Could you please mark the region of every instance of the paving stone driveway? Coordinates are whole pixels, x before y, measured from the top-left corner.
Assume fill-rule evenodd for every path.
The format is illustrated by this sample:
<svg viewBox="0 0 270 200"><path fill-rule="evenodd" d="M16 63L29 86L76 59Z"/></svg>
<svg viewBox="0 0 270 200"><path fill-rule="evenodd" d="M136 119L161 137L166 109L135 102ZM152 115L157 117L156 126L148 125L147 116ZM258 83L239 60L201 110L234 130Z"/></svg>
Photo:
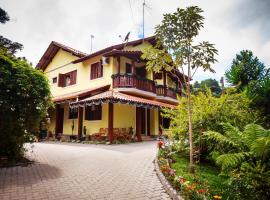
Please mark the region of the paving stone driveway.
<svg viewBox="0 0 270 200"><path fill-rule="evenodd" d="M53 199L73 199L77 200L82 199L123 199L127 200L132 199L169 199L157 177L154 168L153 161L156 150L154 141L124 145L94 145L72 144L60 144L38 143L34 144L34 151L28 154L37 161L35 164L25 167L20 167L4 168L0 169L0 200L11 199L25 200L32 199L38 200Z"/></svg>

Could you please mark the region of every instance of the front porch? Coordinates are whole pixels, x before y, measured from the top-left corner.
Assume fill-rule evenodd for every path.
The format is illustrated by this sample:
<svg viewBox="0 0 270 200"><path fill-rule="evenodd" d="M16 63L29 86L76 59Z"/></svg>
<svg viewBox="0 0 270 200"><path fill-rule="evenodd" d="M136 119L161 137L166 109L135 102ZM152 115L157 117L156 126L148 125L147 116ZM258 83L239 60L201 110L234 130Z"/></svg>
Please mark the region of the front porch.
<svg viewBox="0 0 270 200"><path fill-rule="evenodd" d="M157 136L161 131L162 119L160 115L160 108L165 107L173 108L174 106L156 101L144 99L137 97L113 91L107 91L80 101L74 102L61 102L56 105L55 113L51 113L56 117L51 117L50 131L51 129L56 136L70 136L72 135L78 139L84 137L92 139L97 135L102 132L103 138L112 143L120 136L131 138L133 136L136 141L142 141L143 136Z"/></svg>

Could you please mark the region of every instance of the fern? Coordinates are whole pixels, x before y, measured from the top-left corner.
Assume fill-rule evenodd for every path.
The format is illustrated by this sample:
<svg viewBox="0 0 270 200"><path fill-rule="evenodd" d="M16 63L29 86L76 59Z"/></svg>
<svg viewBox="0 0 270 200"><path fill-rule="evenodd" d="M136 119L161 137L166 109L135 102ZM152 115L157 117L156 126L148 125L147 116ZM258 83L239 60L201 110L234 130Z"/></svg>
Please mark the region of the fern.
<svg viewBox="0 0 270 200"><path fill-rule="evenodd" d="M267 160L270 156L270 136L266 137L263 137L259 138L253 142L252 146L251 147L251 151L254 152L255 155L262 158L263 160Z"/></svg>
<svg viewBox="0 0 270 200"><path fill-rule="evenodd" d="M242 162L246 160L246 158L250 157L251 153L249 152L240 152L236 153L231 153L220 155L218 158L217 156L216 163L221 166L223 170L229 168L233 168L239 166Z"/></svg>
<svg viewBox="0 0 270 200"><path fill-rule="evenodd" d="M270 136L270 132L269 130L265 130L264 128L259 125L254 124L250 124L246 126L244 131L243 134L243 139L249 144L247 145L251 146L253 142L259 138L263 137L267 137Z"/></svg>
<svg viewBox="0 0 270 200"><path fill-rule="evenodd" d="M225 136L217 132L211 131L206 131L208 132L204 132L203 139L204 137L207 141L217 143L219 147L229 146L234 148L238 148L238 145L229 139ZM216 143L215 146L217 146Z"/></svg>

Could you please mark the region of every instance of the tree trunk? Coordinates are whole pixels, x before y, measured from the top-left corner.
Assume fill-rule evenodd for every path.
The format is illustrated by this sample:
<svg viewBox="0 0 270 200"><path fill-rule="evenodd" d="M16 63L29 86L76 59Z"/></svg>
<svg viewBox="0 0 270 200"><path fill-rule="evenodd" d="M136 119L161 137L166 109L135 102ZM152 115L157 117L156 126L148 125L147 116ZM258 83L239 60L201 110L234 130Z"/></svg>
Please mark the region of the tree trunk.
<svg viewBox="0 0 270 200"><path fill-rule="evenodd" d="M193 158L193 142L192 125L192 116L191 99L190 82L191 76L191 72L190 59L188 56L188 76L187 93L188 101L187 105L188 109L188 123L189 127L188 132L189 130L189 137L190 155L189 172L194 174L195 170Z"/></svg>

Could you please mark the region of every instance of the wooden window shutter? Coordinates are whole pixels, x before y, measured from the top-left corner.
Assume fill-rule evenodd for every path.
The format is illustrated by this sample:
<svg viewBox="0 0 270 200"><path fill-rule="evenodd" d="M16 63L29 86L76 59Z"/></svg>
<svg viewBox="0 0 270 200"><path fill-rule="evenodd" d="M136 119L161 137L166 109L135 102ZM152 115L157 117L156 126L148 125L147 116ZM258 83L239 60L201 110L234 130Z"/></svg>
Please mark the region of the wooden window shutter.
<svg viewBox="0 0 270 200"><path fill-rule="evenodd" d="M64 74L59 74L58 77L58 87L64 87L64 76L65 78Z"/></svg>
<svg viewBox="0 0 270 200"><path fill-rule="evenodd" d="M77 70L70 72L70 77L71 81L70 79L70 85L76 84L76 81L77 77L76 79L77 75Z"/></svg>
<svg viewBox="0 0 270 200"><path fill-rule="evenodd" d="M103 65L100 61L99 63L98 67L99 65L98 70L98 78L102 77L103 75Z"/></svg>

